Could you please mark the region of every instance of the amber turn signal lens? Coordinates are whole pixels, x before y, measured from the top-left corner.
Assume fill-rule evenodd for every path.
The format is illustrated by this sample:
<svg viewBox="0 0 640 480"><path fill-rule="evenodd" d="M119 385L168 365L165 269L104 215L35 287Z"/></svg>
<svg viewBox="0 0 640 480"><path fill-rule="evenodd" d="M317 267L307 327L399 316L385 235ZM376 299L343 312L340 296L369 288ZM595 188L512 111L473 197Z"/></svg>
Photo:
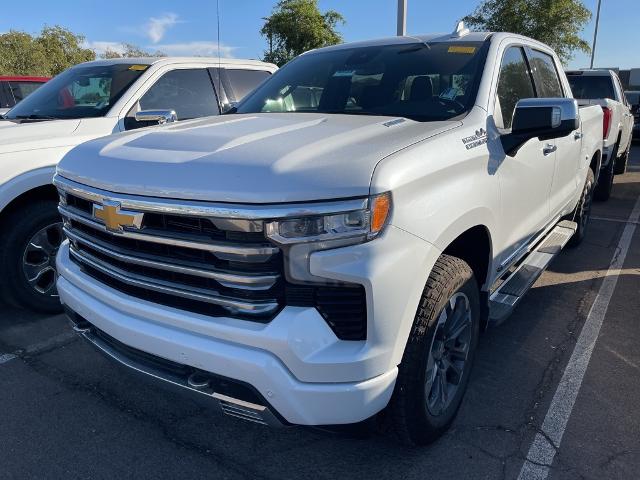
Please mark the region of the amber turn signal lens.
<svg viewBox="0 0 640 480"><path fill-rule="evenodd" d="M386 193L372 198L371 217L371 233L377 233L384 227L391 207L390 194Z"/></svg>

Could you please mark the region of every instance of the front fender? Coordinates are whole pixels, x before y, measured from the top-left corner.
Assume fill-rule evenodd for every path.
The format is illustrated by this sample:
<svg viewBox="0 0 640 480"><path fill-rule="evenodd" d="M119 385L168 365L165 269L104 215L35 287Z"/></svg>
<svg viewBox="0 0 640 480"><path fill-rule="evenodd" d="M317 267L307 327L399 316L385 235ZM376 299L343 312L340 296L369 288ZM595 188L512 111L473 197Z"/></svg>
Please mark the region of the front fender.
<svg viewBox="0 0 640 480"><path fill-rule="evenodd" d="M53 176L55 172L55 166L50 166L28 171L19 175L0 185L0 212L2 212L8 204L21 195L36 188L52 184Z"/></svg>

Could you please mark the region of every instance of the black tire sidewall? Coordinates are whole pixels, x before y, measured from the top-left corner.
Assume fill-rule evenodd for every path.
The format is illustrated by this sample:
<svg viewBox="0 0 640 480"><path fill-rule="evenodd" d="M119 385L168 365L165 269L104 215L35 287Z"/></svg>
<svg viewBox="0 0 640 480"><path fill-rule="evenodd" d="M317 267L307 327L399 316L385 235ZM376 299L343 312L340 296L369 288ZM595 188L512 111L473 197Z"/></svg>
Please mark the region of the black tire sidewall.
<svg viewBox="0 0 640 480"><path fill-rule="evenodd" d="M573 219L577 224L578 226L576 231L566 246L573 247L578 246L585 238L589 223L587 222L583 227L582 222L582 215L583 213L582 208L586 198L587 192L589 188L593 189L594 175L591 169L588 169L587 178L579 201L575 211L575 215L573 215ZM593 192L592 190L592 202L593 200Z"/></svg>
<svg viewBox="0 0 640 480"><path fill-rule="evenodd" d="M0 270L2 274L0 285L3 297L10 304L31 310L46 313L56 313L62 310L59 298L38 294L28 283L22 268L23 255L28 243L38 231L45 227L62 221L57 211L57 203L53 201L41 200L25 206L10 213L4 220L2 226L3 233L0 237Z"/></svg>
<svg viewBox="0 0 640 480"><path fill-rule="evenodd" d="M618 148L616 144L613 150L610 161L605 170L601 171L596 187L594 190L594 199L600 201L605 201L609 199L612 191L615 166Z"/></svg>
<svg viewBox="0 0 640 480"><path fill-rule="evenodd" d="M436 288L431 292L426 287L423 297L429 299L436 295L439 301L435 302L427 300L428 310L421 312L422 306L418 310L409 340L409 344L400 367L394 395L396 401L394 407L401 410L400 415L405 423L404 427L407 438L403 438L405 443L424 444L432 442L444 433L454 419L459 408L468 383L478 341L480 326L480 307L478 286L471 270L467 264L456 258L447 257L457 262L457 274L446 284L436 283ZM470 348L461 383L450 405L441 415L434 416L428 411L424 386L426 382L426 368L428 356L436 330L438 316L451 297L458 292L463 292L469 300L472 313L472 332ZM397 390L403 390L402 395L397 395ZM434 283L431 281L427 283L433 287Z"/></svg>

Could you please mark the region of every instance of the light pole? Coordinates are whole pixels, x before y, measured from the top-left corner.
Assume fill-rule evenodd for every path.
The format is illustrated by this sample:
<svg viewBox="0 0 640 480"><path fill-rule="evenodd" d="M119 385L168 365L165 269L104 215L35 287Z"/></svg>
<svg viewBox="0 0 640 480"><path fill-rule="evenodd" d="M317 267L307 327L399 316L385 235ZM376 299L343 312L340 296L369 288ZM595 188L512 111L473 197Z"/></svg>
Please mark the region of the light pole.
<svg viewBox="0 0 640 480"><path fill-rule="evenodd" d="M402 36L406 35L406 18L407 4L407 0L398 0L397 21L397 35Z"/></svg>
<svg viewBox="0 0 640 480"><path fill-rule="evenodd" d="M590 64L590 68L593 68L597 39L598 30L600 14L601 2L601 0L598 0L597 11L595 27L592 48Z"/></svg>

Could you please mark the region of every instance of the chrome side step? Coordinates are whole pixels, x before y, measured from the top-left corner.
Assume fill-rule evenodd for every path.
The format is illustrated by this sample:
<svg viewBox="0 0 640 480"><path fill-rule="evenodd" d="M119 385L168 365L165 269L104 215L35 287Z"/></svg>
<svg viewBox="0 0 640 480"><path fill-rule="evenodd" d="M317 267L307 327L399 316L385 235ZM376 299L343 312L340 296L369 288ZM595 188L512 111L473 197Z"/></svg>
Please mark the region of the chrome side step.
<svg viewBox="0 0 640 480"><path fill-rule="evenodd" d="M533 285L555 257L564 247L576 231L577 223L565 220L557 224L530 252L518 266L490 296L489 305L489 321L493 324L498 324L505 320L512 312L519 301Z"/></svg>

